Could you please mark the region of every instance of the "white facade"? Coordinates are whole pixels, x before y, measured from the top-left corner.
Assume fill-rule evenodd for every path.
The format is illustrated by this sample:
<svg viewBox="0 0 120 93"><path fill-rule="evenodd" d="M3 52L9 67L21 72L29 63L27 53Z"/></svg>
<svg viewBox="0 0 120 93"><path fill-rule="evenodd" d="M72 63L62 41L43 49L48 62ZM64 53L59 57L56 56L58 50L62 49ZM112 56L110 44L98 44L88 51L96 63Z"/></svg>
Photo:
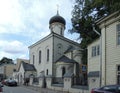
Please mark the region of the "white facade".
<svg viewBox="0 0 120 93"><path fill-rule="evenodd" d="M33 54L34 56L34 64L37 70L38 75L40 75L40 73L44 71L45 75L47 75L46 71L47 72L48 69L48 75L52 75L53 71L53 63L57 60L62 56L63 56L65 51L70 47L68 46L72 46L76 48L79 48L79 44L68 39L64 37L61 37L60 35L53 33L51 33L51 34L39 41L33 45L29 47L30 49L30 64L33 64ZM47 61L47 49L49 49L49 61ZM41 51L41 62L39 62L39 51ZM78 58L77 59L78 61ZM80 59L79 60L80 62Z"/></svg>
<svg viewBox="0 0 120 93"><path fill-rule="evenodd" d="M30 64L34 64L34 65L37 70L37 75L40 76L41 74L47 76L47 75L51 75L54 76L56 72L56 68L54 67L55 63L59 58L63 56L65 51L71 46L75 48L76 49L80 49L80 48L79 44L75 42L64 37L65 23L63 19L62 18L62 22L61 20L57 20L57 22L53 22L50 24L50 29L51 33L49 35L42 39L37 42L29 47ZM75 60L79 63L81 63L81 61L80 57L76 56L75 58L74 56L74 60ZM57 15L57 17L55 16L56 17L55 20L56 21L56 18L61 17ZM76 51L75 53L77 53Z"/></svg>

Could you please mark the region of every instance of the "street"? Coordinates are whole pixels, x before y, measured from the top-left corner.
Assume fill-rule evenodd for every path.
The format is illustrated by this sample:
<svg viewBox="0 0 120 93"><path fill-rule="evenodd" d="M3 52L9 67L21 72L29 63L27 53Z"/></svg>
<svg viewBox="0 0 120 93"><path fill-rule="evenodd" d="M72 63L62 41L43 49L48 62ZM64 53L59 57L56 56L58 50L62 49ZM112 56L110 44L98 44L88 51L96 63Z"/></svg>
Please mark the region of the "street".
<svg viewBox="0 0 120 93"><path fill-rule="evenodd" d="M4 86L3 89L3 93L40 93L40 92L32 90L33 89L29 89L24 87L19 86L15 87Z"/></svg>

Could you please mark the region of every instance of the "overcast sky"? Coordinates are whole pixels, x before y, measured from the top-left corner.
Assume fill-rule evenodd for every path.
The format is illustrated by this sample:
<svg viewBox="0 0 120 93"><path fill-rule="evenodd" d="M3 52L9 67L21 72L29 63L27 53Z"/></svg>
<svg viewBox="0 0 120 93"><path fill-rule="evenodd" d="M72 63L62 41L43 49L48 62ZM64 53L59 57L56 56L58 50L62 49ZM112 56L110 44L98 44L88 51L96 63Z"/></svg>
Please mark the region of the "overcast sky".
<svg viewBox="0 0 120 93"><path fill-rule="evenodd" d="M4 57L12 58L14 61L16 58L20 58L29 59L29 52L28 47L42 38L46 36L50 33L49 26L49 21L52 16L56 15L57 7L57 3L59 6L59 14L63 17L64 17L66 21L66 25L65 36L66 37L72 40L77 41L75 40L79 37L78 36L77 34L72 34L68 33L68 29L72 28L71 27L71 13L73 5L73 0L0 0L0 59Z"/></svg>

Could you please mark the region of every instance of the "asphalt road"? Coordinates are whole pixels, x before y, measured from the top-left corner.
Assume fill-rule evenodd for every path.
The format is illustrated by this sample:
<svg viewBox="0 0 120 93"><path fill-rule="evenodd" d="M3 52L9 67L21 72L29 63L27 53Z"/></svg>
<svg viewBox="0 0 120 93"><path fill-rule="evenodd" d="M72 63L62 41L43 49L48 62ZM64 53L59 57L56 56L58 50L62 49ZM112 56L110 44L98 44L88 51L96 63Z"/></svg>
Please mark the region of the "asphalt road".
<svg viewBox="0 0 120 93"><path fill-rule="evenodd" d="M3 93L40 93L40 92L32 90L33 89L29 89L24 87L19 86L15 87L4 86L3 89Z"/></svg>

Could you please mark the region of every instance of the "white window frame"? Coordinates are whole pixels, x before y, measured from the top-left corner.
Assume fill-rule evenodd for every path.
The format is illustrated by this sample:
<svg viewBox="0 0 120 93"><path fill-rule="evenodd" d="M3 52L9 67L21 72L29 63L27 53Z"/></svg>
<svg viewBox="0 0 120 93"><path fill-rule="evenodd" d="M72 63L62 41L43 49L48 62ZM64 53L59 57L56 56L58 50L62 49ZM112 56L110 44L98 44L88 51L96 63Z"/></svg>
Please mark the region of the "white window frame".
<svg viewBox="0 0 120 93"><path fill-rule="evenodd" d="M100 55L100 45L95 45L97 46L92 46L92 54L91 52L92 57L94 57Z"/></svg>

